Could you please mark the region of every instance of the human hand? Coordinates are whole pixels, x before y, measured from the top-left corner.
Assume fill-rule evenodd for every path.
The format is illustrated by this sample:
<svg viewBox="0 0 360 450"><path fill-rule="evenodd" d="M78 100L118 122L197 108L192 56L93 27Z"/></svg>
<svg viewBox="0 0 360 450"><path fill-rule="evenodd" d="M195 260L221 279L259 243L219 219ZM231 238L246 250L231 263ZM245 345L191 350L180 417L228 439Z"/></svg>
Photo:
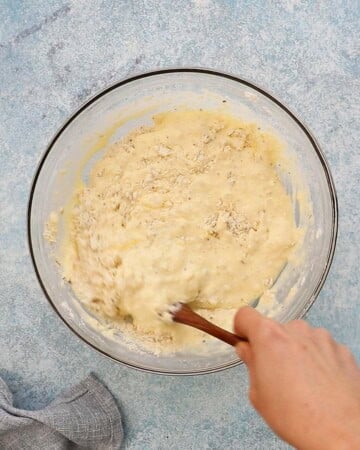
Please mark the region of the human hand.
<svg viewBox="0 0 360 450"><path fill-rule="evenodd" d="M249 342L240 342L236 348L237 352L247 366L250 380L249 398L254 407L276 433L283 439L300 450L360 449L360 370L354 358L346 346L337 344L325 329L310 327L305 321L297 320L285 324L281 324L265 317L251 307L244 307L237 312L234 322L234 330L240 336L246 337Z"/></svg>

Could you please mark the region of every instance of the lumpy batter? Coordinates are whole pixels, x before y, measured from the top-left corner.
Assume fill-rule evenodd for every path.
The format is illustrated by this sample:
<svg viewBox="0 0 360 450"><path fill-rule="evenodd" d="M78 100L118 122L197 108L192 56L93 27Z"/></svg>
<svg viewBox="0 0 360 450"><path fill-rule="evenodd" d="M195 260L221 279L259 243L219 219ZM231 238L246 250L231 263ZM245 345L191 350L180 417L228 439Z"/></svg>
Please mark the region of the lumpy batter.
<svg viewBox="0 0 360 450"><path fill-rule="evenodd" d="M204 334L185 326L164 321L158 316L175 302L188 302L197 312L230 329L234 311L261 296L271 285L284 266L297 239L297 230L294 223L291 201L280 180L275 167L281 148L276 138L261 131L255 124L244 123L228 115L205 111L174 111L155 115L153 126L136 130L110 148L105 155L93 168L87 186L77 191L72 203L71 218L61 261L65 278L70 282L78 298L98 314L113 321L159 352L186 348L203 341Z"/></svg>

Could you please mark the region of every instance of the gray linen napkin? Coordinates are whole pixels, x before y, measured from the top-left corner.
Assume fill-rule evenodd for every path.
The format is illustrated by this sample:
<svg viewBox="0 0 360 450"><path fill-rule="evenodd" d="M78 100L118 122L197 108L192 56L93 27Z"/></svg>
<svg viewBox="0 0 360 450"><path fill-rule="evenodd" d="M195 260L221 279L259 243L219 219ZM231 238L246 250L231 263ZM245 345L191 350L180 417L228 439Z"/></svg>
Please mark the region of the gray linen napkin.
<svg viewBox="0 0 360 450"><path fill-rule="evenodd" d="M4 381L0 377L0 450L7 450L85 450L112 450L119 449L123 438L123 432L120 413L111 394L94 376L90 375L79 384L66 391L45 408L37 411L28 411L15 408L12 404L12 395Z"/></svg>

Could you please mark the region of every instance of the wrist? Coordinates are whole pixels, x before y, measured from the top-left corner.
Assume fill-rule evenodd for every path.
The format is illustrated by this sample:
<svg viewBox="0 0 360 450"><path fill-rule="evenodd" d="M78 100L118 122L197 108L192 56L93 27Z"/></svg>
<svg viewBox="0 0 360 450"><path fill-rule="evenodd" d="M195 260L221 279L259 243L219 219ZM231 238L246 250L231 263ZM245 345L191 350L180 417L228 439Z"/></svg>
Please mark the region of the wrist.
<svg viewBox="0 0 360 450"><path fill-rule="evenodd" d="M337 425L329 431L325 432L322 436L318 436L316 440L311 438L311 442L304 443L304 445L296 446L297 450L353 450L356 448L360 448L360 434L355 428L349 427L345 427L341 429Z"/></svg>

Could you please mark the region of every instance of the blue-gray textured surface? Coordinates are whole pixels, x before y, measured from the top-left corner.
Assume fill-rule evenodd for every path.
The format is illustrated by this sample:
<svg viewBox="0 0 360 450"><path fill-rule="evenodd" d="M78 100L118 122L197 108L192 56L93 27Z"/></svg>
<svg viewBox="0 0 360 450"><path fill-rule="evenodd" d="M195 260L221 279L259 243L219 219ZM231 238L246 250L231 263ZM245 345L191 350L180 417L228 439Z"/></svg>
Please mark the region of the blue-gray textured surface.
<svg viewBox="0 0 360 450"><path fill-rule="evenodd" d="M38 284L31 264L26 241L26 204L33 174L40 157L51 137L67 116L95 92L116 80L138 72L166 66L205 66L235 73L258 82L288 104L309 125L321 144L330 163L338 192L340 211L340 228L335 260L323 291L308 315L310 323L329 328L338 340L348 344L359 358L360 346L358 317L360 278L358 266L360 257L358 233L360 204L359 195L360 165L357 145L359 140L359 111L355 94L359 92L359 50L355 41L359 20L359 3L353 0L323 1L286 0L275 2L256 0L241 1L211 0L178 1L138 0L109 1L93 0L0 0L0 253L0 374L9 384L15 395L15 404L27 408L40 408L63 389L93 371L107 384L119 401L124 415L127 449L279 449L288 447L275 437L250 408L247 398L247 380L245 368L239 367L218 374L196 377L165 377L141 373L114 363L89 348L65 327L49 306Z"/></svg>

